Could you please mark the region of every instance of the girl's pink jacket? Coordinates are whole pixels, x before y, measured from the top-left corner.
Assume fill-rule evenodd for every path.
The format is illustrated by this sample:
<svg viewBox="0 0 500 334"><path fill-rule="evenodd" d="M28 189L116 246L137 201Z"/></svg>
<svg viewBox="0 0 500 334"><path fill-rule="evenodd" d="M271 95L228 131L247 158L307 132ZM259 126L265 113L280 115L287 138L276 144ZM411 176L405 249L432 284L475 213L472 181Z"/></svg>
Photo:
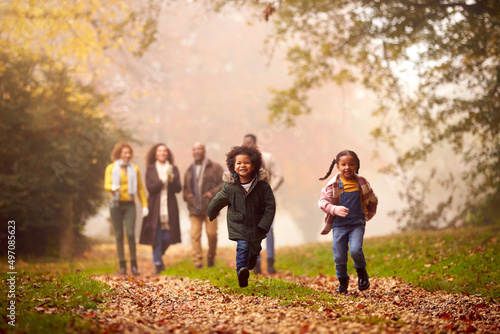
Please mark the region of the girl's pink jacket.
<svg viewBox="0 0 500 334"><path fill-rule="evenodd" d="M321 234L328 234L332 227L334 215L333 210L339 204L340 196L339 181L340 173L337 173L321 191L321 196L318 202L320 208L325 214L325 218L324 220L325 226ZM362 207L366 215L366 221L369 221L376 213L378 203L378 199L368 181L364 177L354 174L361 188L361 195Z"/></svg>

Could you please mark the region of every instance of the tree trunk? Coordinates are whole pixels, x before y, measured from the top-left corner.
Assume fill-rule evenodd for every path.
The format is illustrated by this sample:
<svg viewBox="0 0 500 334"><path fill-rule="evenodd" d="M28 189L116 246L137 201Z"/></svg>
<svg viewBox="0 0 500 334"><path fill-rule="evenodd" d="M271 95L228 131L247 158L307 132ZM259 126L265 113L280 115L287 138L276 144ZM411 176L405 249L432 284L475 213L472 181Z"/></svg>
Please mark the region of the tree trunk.
<svg viewBox="0 0 500 334"><path fill-rule="evenodd" d="M60 258L65 259L71 259L74 253L74 232L73 209L73 203L72 196L69 196L69 200L68 203L62 211L64 224L61 226L60 241L60 250L59 254Z"/></svg>

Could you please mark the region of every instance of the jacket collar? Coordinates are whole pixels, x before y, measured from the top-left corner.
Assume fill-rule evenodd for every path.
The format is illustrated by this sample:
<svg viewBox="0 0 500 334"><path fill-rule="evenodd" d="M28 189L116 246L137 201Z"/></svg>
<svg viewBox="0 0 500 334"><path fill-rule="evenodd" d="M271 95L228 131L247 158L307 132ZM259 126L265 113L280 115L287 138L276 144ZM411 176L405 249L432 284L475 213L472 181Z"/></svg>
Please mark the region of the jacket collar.
<svg viewBox="0 0 500 334"><path fill-rule="evenodd" d="M267 170L263 168L261 168L258 173L258 181L262 181L269 182L269 178ZM234 184L236 183L233 177L232 173L230 173L229 171L225 171L222 176L223 182ZM253 184L252 187L253 189Z"/></svg>

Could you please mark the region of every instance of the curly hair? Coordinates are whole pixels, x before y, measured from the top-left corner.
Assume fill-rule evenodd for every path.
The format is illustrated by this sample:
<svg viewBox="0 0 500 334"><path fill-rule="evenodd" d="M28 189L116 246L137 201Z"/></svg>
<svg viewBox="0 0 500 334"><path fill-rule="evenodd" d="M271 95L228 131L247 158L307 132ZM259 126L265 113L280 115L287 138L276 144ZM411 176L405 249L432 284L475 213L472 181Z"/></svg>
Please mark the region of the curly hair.
<svg viewBox="0 0 500 334"><path fill-rule="evenodd" d="M124 147L125 148L126 147L130 149L131 153L131 158L133 158L133 150L130 144L126 143L120 143L120 142L116 144L115 145L110 156L112 161L116 161L116 160L120 159L121 153Z"/></svg>
<svg viewBox="0 0 500 334"><path fill-rule="evenodd" d="M230 151L226 155L226 164L230 173L232 174L236 173L234 169L235 165L236 156L241 155L248 155L252 164L255 168L252 175L253 177L261 169L262 165L262 156L257 146L251 146L243 145L241 146L236 146L232 147Z"/></svg>
<svg viewBox="0 0 500 334"><path fill-rule="evenodd" d="M340 152L339 152L336 157L332 162L327 173L324 177L319 179L321 181L326 179L331 173L335 164L337 164L341 156L353 156L357 164L357 168L355 172L357 174L359 173L360 165L360 161L356 153L352 151L348 150L344 150Z"/></svg>
<svg viewBox="0 0 500 334"><path fill-rule="evenodd" d="M158 143L151 147L148 152L146 156L146 166L150 166L155 164L156 160L156 151L158 147L162 146L166 147L167 151L167 160L170 164L174 165L174 157L171 151L168 147L168 146L162 143Z"/></svg>

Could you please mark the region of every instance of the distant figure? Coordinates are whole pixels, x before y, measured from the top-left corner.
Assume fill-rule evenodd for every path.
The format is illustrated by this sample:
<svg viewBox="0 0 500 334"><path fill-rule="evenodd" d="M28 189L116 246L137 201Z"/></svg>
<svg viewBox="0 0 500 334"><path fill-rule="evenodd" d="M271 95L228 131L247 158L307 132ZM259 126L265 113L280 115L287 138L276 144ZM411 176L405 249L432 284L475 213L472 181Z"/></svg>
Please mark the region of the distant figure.
<svg viewBox="0 0 500 334"><path fill-rule="evenodd" d="M333 251L336 268L336 273L340 283L336 293L347 293L349 278L347 272L348 250L350 251L358 276L358 289L362 291L368 289L370 285L369 279L366 269L366 262L362 248L366 222L376 214L378 200L368 181L358 174L360 166L359 157L352 151L345 150L337 154L336 158L332 162L328 172L321 180L325 180L331 173L334 165L339 171L321 191L321 197L318 203L321 210L325 212L325 226L321 234L328 234L333 228Z"/></svg>
<svg viewBox="0 0 500 334"><path fill-rule="evenodd" d="M280 167L276 161L271 153L265 152L261 152L263 160L263 167L267 170L269 179L269 183L274 194L283 182L284 178ZM266 242L267 259L268 269L268 273L272 274L277 273L274 266L275 260L275 256L274 235L273 231L274 221L267 235ZM252 145L257 146L257 139L255 135L251 134L247 134L244 138L243 145ZM261 273L260 257L253 273L257 274Z"/></svg>
<svg viewBox="0 0 500 334"><path fill-rule="evenodd" d="M181 192L181 183L178 169L174 164L173 156L171 152L165 144L156 144L151 148L147 154L146 161L147 168L145 177L146 181L146 185L149 195L148 200L149 210L149 214L144 218L140 238L140 244L153 245L153 263L155 266L155 275L160 274L165 268L162 258L169 245L181 242L178 204L175 194Z"/></svg>
<svg viewBox="0 0 500 334"><path fill-rule="evenodd" d="M111 200L109 205L111 218L115 233L117 249L120 266L120 274L126 275L126 263L124 253L124 229L123 225L125 224L129 248L132 274L139 275L136 258L135 224L136 218L136 210L134 198L137 193L142 204L143 216L148 215L148 205L140 174L139 168L130 162L133 156L133 151L131 146L126 143L119 143L115 145L110 157L114 162L108 165L105 171L104 189L111 193Z"/></svg>
<svg viewBox="0 0 500 334"><path fill-rule="evenodd" d="M267 173L265 169L261 169L262 163L262 157L256 146L235 146L228 152L226 161L229 172L223 173L224 184L222 189L209 204L207 213L211 221L216 218L222 208L228 205L227 214L227 223L229 239L237 242L236 257L236 269L239 287L248 287L249 270L255 268L261 249L261 242L265 237L271 227L275 213L275 200L271 187L267 181Z"/></svg>
<svg viewBox="0 0 500 334"><path fill-rule="evenodd" d="M193 146L193 154L194 162L190 165L185 174L184 183L183 197L187 204L188 210L190 215L191 227L192 254L195 267L199 269L203 267L203 259L201 239L203 224L205 222L206 233L208 238L208 245L207 266L212 268L215 264L215 260L217 244L217 229L218 223L216 219L209 221L207 214L207 207L212 198L222 189L222 176L223 170L221 166L206 157L205 147L202 143L196 142Z"/></svg>

